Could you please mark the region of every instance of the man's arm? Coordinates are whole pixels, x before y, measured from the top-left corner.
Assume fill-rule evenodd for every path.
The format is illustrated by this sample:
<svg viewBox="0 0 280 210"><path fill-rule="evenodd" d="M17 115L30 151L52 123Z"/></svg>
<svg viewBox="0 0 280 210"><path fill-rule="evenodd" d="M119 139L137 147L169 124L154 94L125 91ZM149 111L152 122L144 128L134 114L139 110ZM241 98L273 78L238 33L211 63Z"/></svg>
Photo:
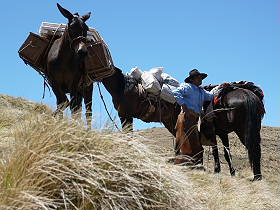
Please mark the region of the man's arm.
<svg viewBox="0 0 280 210"><path fill-rule="evenodd" d="M185 103L185 97L188 97L188 92L189 86L183 85L181 85L173 91L173 94L178 104L182 107L184 111L188 108L187 107Z"/></svg>
<svg viewBox="0 0 280 210"><path fill-rule="evenodd" d="M203 88L204 96L204 101L209 101L213 100L214 96L213 93L210 92L204 89Z"/></svg>

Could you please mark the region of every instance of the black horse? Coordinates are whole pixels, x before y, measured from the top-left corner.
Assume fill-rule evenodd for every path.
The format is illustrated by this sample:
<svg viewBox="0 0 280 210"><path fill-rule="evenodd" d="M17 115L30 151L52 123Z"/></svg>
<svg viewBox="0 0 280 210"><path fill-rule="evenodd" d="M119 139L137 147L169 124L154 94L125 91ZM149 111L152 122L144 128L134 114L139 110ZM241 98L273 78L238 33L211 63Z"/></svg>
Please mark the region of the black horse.
<svg viewBox="0 0 280 210"><path fill-rule="evenodd" d="M49 51L47 61L47 70L46 75L54 93L56 95L57 103L57 107L56 114L63 115L63 110L70 104L70 107L72 114L77 113L81 108L82 101L83 97L86 108L86 116L89 126L91 125L92 105L92 96L93 86L92 84L88 86L83 85L84 78L84 59L87 54L86 39L88 27L84 22L89 19L90 13L83 16L79 16L78 13L73 14L59 5L58 3L57 6L62 15L68 19L68 24L61 38L55 40ZM70 102L68 100L66 94L70 92Z"/></svg>
<svg viewBox="0 0 280 210"><path fill-rule="evenodd" d="M261 180L262 178L260 162L261 156L261 148L260 144L261 140L260 134L261 126L261 121L265 113L265 108L264 108L262 91L259 89L253 92L251 87L256 90L255 86L249 86L243 85L243 88L234 85L223 88L222 97L216 98L213 114L214 118L205 118L201 125L201 132L206 131L205 135L209 137L211 134L211 128L209 133L209 125L209 121L214 122L214 134L218 135L222 141L224 148L224 156L229 166L231 175L235 175L235 170L232 164L232 160L229 145L228 133L235 132L244 146L245 146L248 151L249 162L254 174L254 180ZM215 163L215 172L220 172L221 169L220 164L217 145L212 147L212 151ZM214 86L205 88L209 90L213 88Z"/></svg>

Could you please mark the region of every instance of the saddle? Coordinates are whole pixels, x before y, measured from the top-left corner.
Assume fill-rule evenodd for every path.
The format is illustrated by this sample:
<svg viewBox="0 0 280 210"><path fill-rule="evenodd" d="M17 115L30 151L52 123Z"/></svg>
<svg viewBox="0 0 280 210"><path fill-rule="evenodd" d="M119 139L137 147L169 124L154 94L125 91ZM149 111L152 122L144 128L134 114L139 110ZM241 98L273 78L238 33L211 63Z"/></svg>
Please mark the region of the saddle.
<svg viewBox="0 0 280 210"><path fill-rule="evenodd" d="M224 83L220 85L214 86L206 86L205 88L206 90L211 88L211 91L214 95L214 100L213 100L215 108L220 105L222 105L222 101L224 96L228 94L230 92L237 89L241 88L249 90L253 92L260 100L262 103L264 96L264 94L260 87L256 86L253 82L244 81L240 81L238 82Z"/></svg>

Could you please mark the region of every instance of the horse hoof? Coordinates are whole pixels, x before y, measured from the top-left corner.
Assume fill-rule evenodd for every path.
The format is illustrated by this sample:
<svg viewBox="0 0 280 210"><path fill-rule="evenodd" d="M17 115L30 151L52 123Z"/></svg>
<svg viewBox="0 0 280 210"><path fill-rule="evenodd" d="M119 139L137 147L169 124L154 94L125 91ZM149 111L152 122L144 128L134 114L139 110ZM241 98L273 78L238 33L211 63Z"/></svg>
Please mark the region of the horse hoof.
<svg viewBox="0 0 280 210"><path fill-rule="evenodd" d="M220 167L215 167L214 169L214 173L220 173L221 169Z"/></svg>
<svg viewBox="0 0 280 210"><path fill-rule="evenodd" d="M168 160L165 162L170 163L175 163L175 159L177 159L173 157L173 158L166 159Z"/></svg>
<svg viewBox="0 0 280 210"><path fill-rule="evenodd" d="M255 175L253 179L253 180L250 181L261 181L262 179L262 175Z"/></svg>
<svg viewBox="0 0 280 210"><path fill-rule="evenodd" d="M230 171L231 176L235 176L236 172L236 170L234 169Z"/></svg>

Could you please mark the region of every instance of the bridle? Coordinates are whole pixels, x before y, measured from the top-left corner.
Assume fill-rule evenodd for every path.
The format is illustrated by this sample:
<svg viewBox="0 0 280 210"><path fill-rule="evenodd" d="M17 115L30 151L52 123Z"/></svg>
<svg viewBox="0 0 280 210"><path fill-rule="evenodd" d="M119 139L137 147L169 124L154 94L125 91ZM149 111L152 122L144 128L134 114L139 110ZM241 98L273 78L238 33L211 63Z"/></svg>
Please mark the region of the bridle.
<svg viewBox="0 0 280 210"><path fill-rule="evenodd" d="M74 47L72 46L76 45L74 44L81 41L82 42L85 44L87 42L87 38L82 36L79 36L75 38L70 41L70 47L73 51L74 49Z"/></svg>
<svg viewBox="0 0 280 210"><path fill-rule="evenodd" d="M74 47L73 47L75 43L80 42L80 41L84 43L85 45L87 41L87 38L82 35L75 38L74 39L72 38L71 37L69 32L71 31L70 27L68 27L68 24L65 29L65 32L67 29L68 40L69 38L70 44L70 49L74 51ZM82 31L81 34L83 33Z"/></svg>

